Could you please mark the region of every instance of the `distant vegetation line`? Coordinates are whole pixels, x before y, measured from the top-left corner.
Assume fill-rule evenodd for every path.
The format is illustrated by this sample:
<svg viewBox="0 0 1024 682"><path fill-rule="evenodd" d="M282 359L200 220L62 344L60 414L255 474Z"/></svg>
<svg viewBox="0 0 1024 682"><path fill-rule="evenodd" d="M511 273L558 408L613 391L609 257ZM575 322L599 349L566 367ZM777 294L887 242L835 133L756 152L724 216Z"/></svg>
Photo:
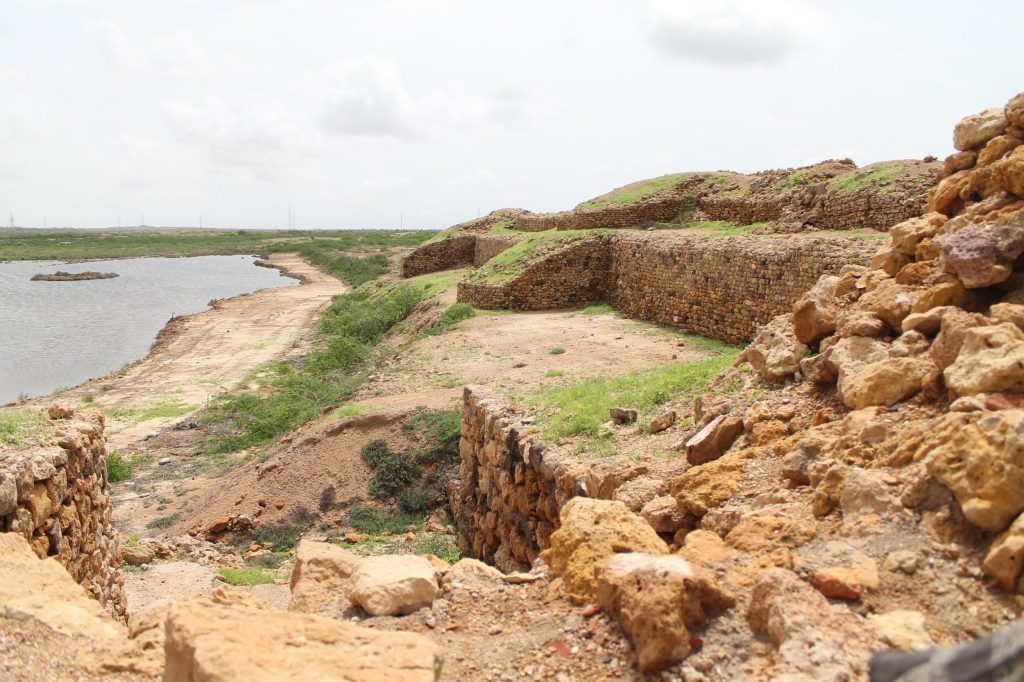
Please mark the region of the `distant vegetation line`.
<svg viewBox="0 0 1024 682"><path fill-rule="evenodd" d="M387 251L392 248L417 246L435 235L431 231L365 230L313 231L161 231L148 232L74 232L8 233L0 235L0 261L21 260L71 260L249 254L264 255L283 252L299 252L317 267L356 286L383 274L388 268Z"/></svg>

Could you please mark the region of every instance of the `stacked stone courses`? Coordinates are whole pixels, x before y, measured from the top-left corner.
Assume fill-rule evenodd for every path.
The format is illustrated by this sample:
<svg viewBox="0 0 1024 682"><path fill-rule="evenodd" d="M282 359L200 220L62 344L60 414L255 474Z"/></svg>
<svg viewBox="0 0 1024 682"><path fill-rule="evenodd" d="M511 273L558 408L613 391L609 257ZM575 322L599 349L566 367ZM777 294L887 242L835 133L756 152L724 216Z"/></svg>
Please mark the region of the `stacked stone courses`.
<svg viewBox="0 0 1024 682"><path fill-rule="evenodd" d="M867 265L875 249L873 242L840 237L804 235L774 236L742 236L714 239L695 237L662 238L658 233L601 235L576 242L532 265L514 279L503 283L460 282L457 300L485 309L543 310L569 308L605 300L632 317L643 319L732 343L750 340L758 327L789 308L821 275L837 273L845 264Z"/></svg>
<svg viewBox="0 0 1024 682"><path fill-rule="evenodd" d="M107 473L103 415L97 412L90 412L68 419L54 421L53 444L20 450L0 450L0 531L23 534L39 558L52 557L65 567L71 576L119 620L125 620L127 602L123 589L123 578L117 569L118 544L116 531L111 521L112 510Z"/></svg>

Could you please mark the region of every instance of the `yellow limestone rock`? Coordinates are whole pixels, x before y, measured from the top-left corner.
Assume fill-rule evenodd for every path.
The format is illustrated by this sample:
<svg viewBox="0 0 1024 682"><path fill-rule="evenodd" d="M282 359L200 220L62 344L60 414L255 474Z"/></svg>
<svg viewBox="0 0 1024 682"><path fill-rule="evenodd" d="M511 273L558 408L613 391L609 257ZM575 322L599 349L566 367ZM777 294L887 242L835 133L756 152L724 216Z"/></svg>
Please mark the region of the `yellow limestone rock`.
<svg viewBox="0 0 1024 682"><path fill-rule="evenodd" d="M226 681L271 682L322 680L354 682L427 682L439 678L442 662L441 651L432 641L418 634L382 632L321 616L277 611L256 599L226 588L218 588L212 596L180 601L171 605L166 622L164 682Z"/></svg>
<svg viewBox="0 0 1024 682"><path fill-rule="evenodd" d="M595 567L602 560L616 553L631 552L644 552L650 554L668 554L668 546L642 517L632 513L622 502L576 497L565 504L560 512L561 526L551 535L551 546L541 553L541 558L550 566L553 573L562 578L567 593L572 600L581 603L593 600L597 590Z"/></svg>

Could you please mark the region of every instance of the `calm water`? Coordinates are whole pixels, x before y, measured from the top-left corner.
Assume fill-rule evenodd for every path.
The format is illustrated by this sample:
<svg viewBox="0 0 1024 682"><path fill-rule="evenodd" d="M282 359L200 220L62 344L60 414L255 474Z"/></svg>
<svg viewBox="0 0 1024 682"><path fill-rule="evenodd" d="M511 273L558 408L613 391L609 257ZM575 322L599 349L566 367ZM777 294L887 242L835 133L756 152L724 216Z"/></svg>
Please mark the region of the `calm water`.
<svg viewBox="0 0 1024 682"><path fill-rule="evenodd" d="M186 315L207 309L210 299L231 297L261 289L297 285L297 280L282 276L278 270L253 266L254 258L246 256L209 256L186 258L153 258L67 263L35 261L0 262L0 404L24 395L35 397L106 374L146 355L158 332L173 315ZM119 278L74 282L32 282L29 277L38 273L52 273L58 270L70 272L94 271L119 273Z"/></svg>

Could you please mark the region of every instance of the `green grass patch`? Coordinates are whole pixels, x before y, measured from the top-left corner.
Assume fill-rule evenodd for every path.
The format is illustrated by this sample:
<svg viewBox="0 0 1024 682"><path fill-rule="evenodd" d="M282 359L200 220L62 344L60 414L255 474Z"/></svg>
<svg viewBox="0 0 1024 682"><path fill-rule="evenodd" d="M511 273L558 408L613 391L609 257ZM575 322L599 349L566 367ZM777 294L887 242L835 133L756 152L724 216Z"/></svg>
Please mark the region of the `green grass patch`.
<svg viewBox="0 0 1024 682"><path fill-rule="evenodd" d="M559 347L555 347L557 348L552 348L549 352L549 354L554 355L560 355L566 353L566 349Z"/></svg>
<svg viewBox="0 0 1024 682"><path fill-rule="evenodd" d="M456 287L458 283L466 274L464 270L454 270L452 271L444 271L421 276L408 280L410 285L418 287L422 291L424 299L434 297Z"/></svg>
<svg viewBox="0 0 1024 682"><path fill-rule="evenodd" d="M545 372L544 376L548 378L556 378L565 376L565 372L561 370L549 370Z"/></svg>
<svg viewBox="0 0 1024 682"><path fill-rule="evenodd" d="M492 258L479 268L471 272L467 279L471 281L485 283L497 283L510 280L522 273L529 265L552 253L586 238L611 233L615 231L603 228L590 230L569 230L563 231L553 230L529 233L519 242Z"/></svg>
<svg viewBox="0 0 1024 682"><path fill-rule="evenodd" d="M441 334L455 326L464 320L469 319L477 315L476 311L470 304L464 303L455 303L444 310L436 323L428 331L429 334Z"/></svg>
<svg viewBox="0 0 1024 682"><path fill-rule="evenodd" d="M148 407L140 408L113 407L104 409L108 417L114 418L127 419L136 424L158 418L174 418L186 415L197 409L198 405L190 405L174 401L166 401Z"/></svg>
<svg viewBox="0 0 1024 682"><path fill-rule="evenodd" d="M637 409L644 419L655 417L659 407L667 401L694 399L707 391L709 382L722 371L730 366L735 356L735 351L688 363L676 363L654 369L608 378L598 378L567 386L543 390L528 400L528 404L538 412L536 422L541 429L545 440L552 441L565 437L584 435L593 438L598 436L601 425L608 421L608 408L619 406Z"/></svg>
<svg viewBox="0 0 1024 682"><path fill-rule="evenodd" d="M404 533L410 525L416 525L422 522L422 515L418 516L399 512L391 515L385 508L357 505L349 509L348 523L358 531L372 535L378 535L386 532L394 534Z"/></svg>
<svg viewBox="0 0 1024 682"><path fill-rule="evenodd" d="M587 315L614 314L618 313L612 305L605 303L597 304L584 307L580 312Z"/></svg>
<svg viewBox="0 0 1024 682"><path fill-rule="evenodd" d="M269 571L259 568L254 568L250 567L237 569L221 567L216 569L216 573L222 577L227 584L234 586L251 586L272 583L275 578L275 574Z"/></svg>
<svg viewBox="0 0 1024 682"><path fill-rule="evenodd" d="M42 413L36 412L2 412L0 416L0 443L17 447L33 444L39 442L50 433L50 423Z"/></svg>
<svg viewBox="0 0 1024 682"><path fill-rule="evenodd" d="M128 480L132 477L134 468L131 462L116 451L112 451L107 454L107 466L108 480L112 483L120 482Z"/></svg>
<svg viewBox="0 0 1024 682"><path fill-rule="evenodd" d="M607 206L617 204L631 204L658 195L673 191L683 182L695 176L704 176L707 182L714 184L720 184L726 181L727 176L723 174L686 172L666 175L633 183L621 188L578 205L577 210L598 210Z"/></svg>
<svg viewBox="0 0 1024 682"><path fill-rule="evenodd" d="M893 182L900 173L902 166L898 163L883 162L863 167L852 172L835 177L828 181L829 190L848 193L855 193L862 190L875 190L883 194L891 192Z"/></svg>

